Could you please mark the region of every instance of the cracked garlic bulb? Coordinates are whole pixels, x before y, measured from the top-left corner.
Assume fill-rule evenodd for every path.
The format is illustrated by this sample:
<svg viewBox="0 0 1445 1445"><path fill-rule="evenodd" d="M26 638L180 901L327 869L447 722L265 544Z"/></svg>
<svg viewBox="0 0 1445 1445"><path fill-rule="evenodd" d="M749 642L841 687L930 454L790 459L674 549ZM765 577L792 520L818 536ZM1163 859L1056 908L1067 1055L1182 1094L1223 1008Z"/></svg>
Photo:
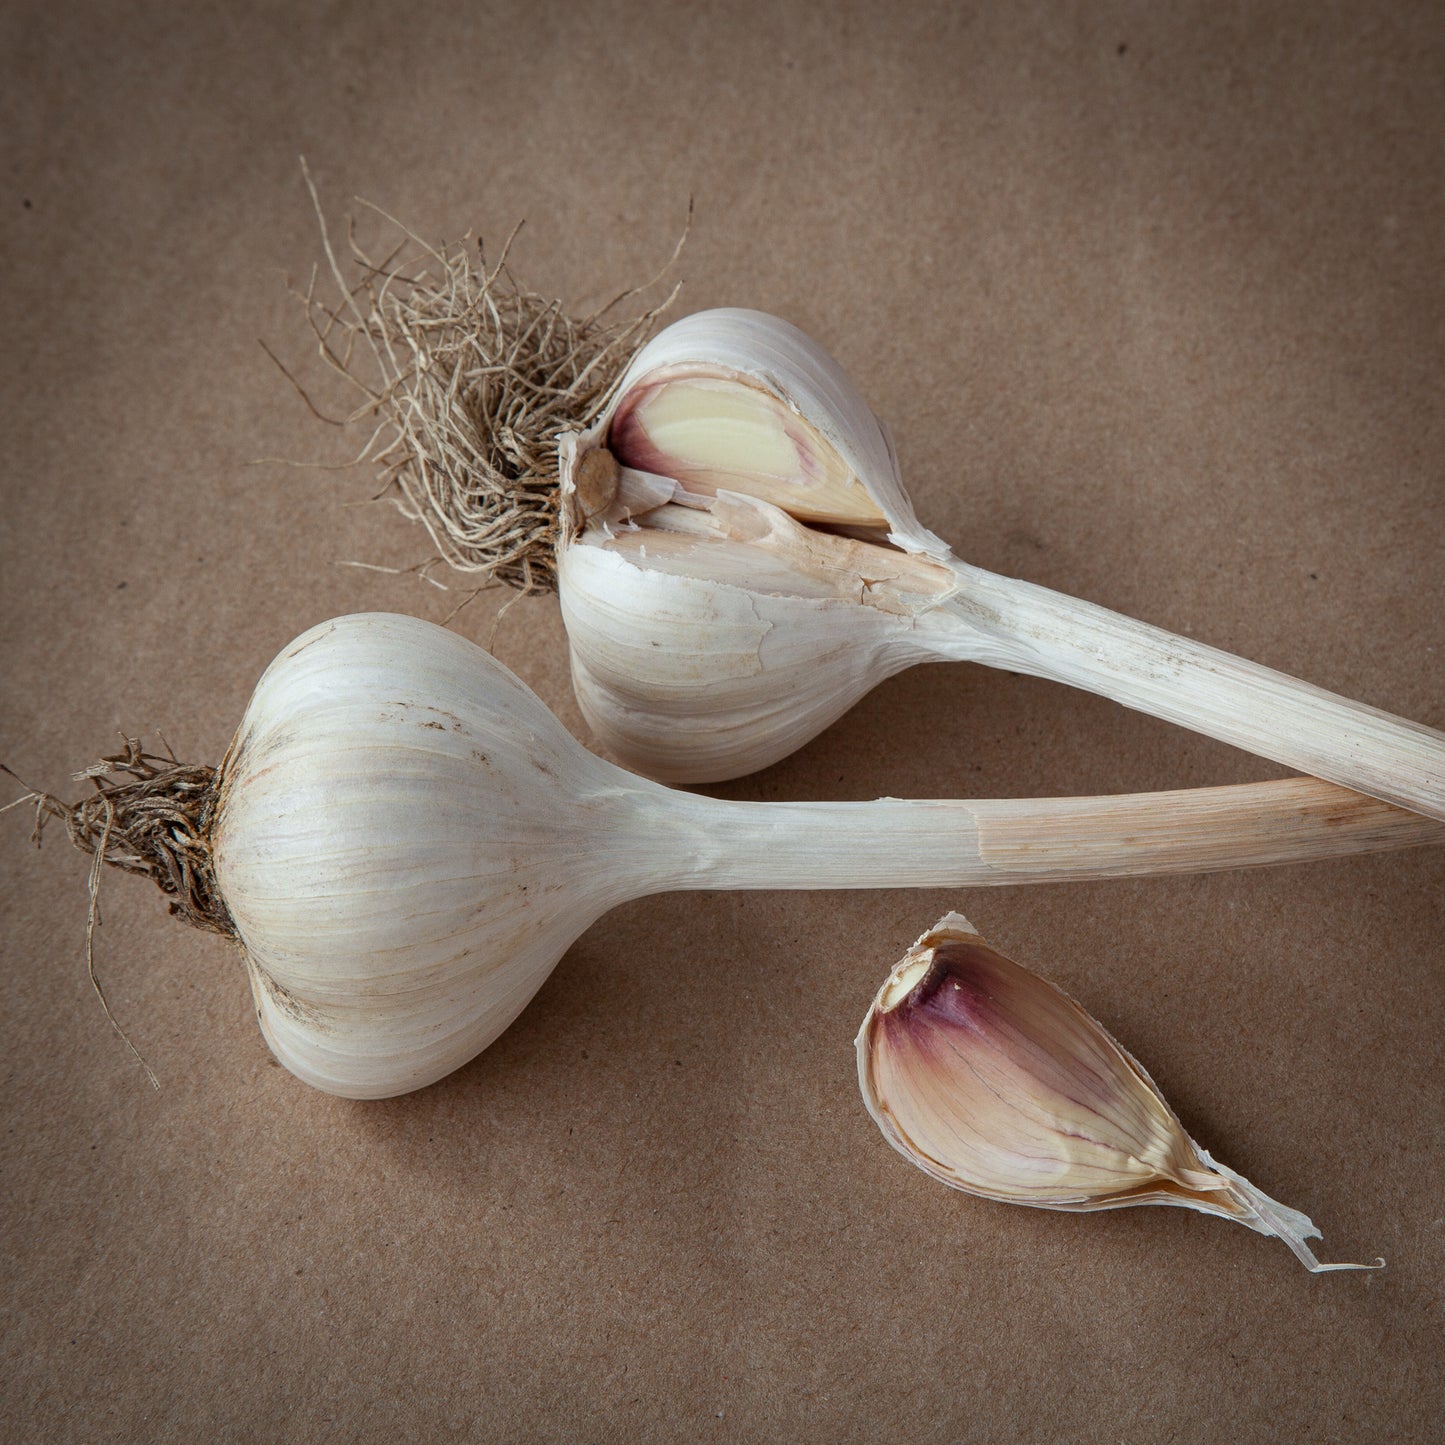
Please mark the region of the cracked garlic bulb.
<svg viewBox="0 0 1445 1445"><path fill-rule="evenodd" d="M1445 817L1445 736L1198 643L1023 581L995 576L961 561L913 516L888 435L834 359L793 326L759 312L724 310L698 313L666 328L636 355L598 423L561 439L561 480L568 497L556 563L578 702L596 735L629 767L670 782L711 782L755 771L797 749L886 677L918 662L969 660L1069 683L1323 778L1437 817ZM578 485L584 470L607 478L604 487Z"/></svg>

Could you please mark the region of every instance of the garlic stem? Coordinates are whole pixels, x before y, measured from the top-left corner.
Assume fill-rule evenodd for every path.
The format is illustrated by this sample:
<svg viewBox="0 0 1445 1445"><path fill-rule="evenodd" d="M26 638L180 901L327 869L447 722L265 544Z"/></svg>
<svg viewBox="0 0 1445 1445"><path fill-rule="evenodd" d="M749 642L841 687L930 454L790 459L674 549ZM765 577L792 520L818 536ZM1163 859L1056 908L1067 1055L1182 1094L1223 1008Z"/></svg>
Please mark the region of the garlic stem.
<svg viewBox="0 0 1445 1445"><path fill-rule="evenodd" d="M1210 871L1315 860L1445 839L1440 823L1315 779L1300 778L1257 784L1112 796L955 801L882 799L865 802L763 803L729 802L670 792L657 829L668 833L673 861L668 888L766 889L992 886Z"/></svg>
<svg viewBox="0 0 1445 1445"><path fill-rule="evenodd" d="M1263 1235L1281 1239L1311 1273L1321 1273L1380 1269L1386 1265L1383 1257L1369 1263L1320 1262L1306 1241L1321 1238L1321 1232L1305 1214L1275 1200L1245 1178L1213 1158L1208 1151L1195 1144L1198 1156L1209 1169L1229 1183L1224 1193L1230 1206L1201 1210L1230 1218Z"/></svg>
<svg viewBox="0 0 1445 1445"><path fill-rule="evenodd" d="M1445 818L1445 735L1207 645L1031 583L1005 578L950 558L959 589L940 607L959 623L954 637L939 644L939 655L971 659L1078 687L1305 772L1437 818Z"/></svg>

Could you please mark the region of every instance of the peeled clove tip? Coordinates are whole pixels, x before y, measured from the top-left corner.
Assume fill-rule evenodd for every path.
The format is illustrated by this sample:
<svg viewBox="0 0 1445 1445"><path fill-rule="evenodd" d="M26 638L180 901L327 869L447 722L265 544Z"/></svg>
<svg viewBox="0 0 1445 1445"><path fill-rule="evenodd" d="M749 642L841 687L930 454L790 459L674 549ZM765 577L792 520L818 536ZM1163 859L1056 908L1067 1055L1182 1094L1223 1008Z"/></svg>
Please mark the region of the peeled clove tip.
<svg viewBox="0 0 1445 1445"><path fill-rule="evenodd" d="M914 1008L920 1006L942 981L945 973L942 963L935 957L908 958L897 966L878 996L876 1009L879 1014L888 1014L905 1002Z"/></svg>

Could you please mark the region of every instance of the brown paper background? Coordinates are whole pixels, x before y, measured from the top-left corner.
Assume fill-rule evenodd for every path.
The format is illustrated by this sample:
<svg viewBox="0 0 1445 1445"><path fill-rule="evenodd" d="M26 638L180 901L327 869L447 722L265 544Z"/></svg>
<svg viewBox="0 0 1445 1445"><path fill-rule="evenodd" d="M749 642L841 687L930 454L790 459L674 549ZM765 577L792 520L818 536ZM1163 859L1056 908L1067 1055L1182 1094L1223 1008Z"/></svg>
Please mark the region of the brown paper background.
<svg viewBox="0 0 1445 1445"><path fill-rule="evenodd" d="M257 457L340 459L359 441L318 426L256 342L305 370L308 349L282 276L305 277L319 245L296 157L306 154L333 219L366 196L432 238L527 225L514 258L524 278L583 307L656 269L697 198L680 311L727 303L781 312L832 348L894 430L920 516L973 562L1093 599L1439 727L1445 414L1445 34L1438 5L532 4L9 5L0 19L4 406L0 756L29 781L56 789L125 730L161 731L184 756L218 759L264 664L300 629L352 609L448 615L459 594L338 562L410 566L428 550L358 473L294 470ZM85 864L56 831L37 854L20 809L3 818L3 1433L12 1440L1426 1440L1442 1406L1441 856L1430 851L1215 877L969 892L669 896L624 907L589 929L517 1024L468 1068L412 1097L360 1105L313 1093L268 1059L232 949L174 924L147 883L108 878L96 962L116 1014L161 1079L155 1094L104 1018L84 972ZM870 995L905 946L950 906L1080 997L1148 1067L1203 1144L1324 1228L1324 1258L1389 1257L1385 1274L1309 1278L1280 1244L1183 1210L1076 1217L989 1205L940 1188L890 1152L858 1103L850 1042ZM959 665L900 676L789 762L715 792L737 798L1010 795L1129 790L1279 777L1275 767L1063 688ZM494 649L579 733L554 600L523 600L500 621ZM503 596L487 594L454 624L484 642Z"/></svg>

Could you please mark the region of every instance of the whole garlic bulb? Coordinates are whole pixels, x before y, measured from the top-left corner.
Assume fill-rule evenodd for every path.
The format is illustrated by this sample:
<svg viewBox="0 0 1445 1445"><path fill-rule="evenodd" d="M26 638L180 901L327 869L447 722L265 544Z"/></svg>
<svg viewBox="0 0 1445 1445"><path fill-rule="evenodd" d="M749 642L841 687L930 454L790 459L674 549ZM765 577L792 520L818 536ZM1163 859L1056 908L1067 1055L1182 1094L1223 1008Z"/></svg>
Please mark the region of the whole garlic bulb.
<svg viewBox="0 0 1445 1445"><path fill-rule="evenodd" d="M1320 1233L1306 1216L1277 1202L1214 1159L1191 1139L1149 1075L1080 1005L1054 985L991 948L964 917L950 913L916 942L879 989L855 1041L864 1104L892 1146L922 1170L951 1187L991 1200L1080 1213L1144 1205L1180 1206L1223 1217L1283 1241L1313 1273L1382 1266L1319 1263L1306 1242Z"/></svg>
<svg viewBox="0 0 1445 1445"><path fill-rule="evenodd" d="M715 781L757 770L801 746L883 678L919 661L971 660L1069 683L1313 774L1437 817L1445 817L1445 736L1192 641L1025 582L998 577L960 561L912 513L888 435L834 359L795 328L760 312L721 310L694 314L666 328L636 355L598 423L561 441L561 480L571 497L556 562L579 704L598 737L631 768L675 782ZM579 474L605 453L612 484L580 503Z"/></svg>
<svg viewBox="0 0 1445 1445"><path fill-rule="evenodd" d="M90 772L101 793L72 808L33 794L40 816L62 816L78 846L121 868L151 875L190 920L240 939L262 1029L277 1059L310 1084L349 1097L385 1097L433 1082L481 1051L520 1012L571 943L607 908L647 894L680 889L981 886L1252 866L1444 840L1441 824L1315 780L1104 798L757 804L723 801L672 791L586 752L516 678L480 648L443 628L413 618L374 614L338 618L302 634L264 672L220 769L174 767L175 788L146 768L133 786L115 787L104 766Z"/></svg>

